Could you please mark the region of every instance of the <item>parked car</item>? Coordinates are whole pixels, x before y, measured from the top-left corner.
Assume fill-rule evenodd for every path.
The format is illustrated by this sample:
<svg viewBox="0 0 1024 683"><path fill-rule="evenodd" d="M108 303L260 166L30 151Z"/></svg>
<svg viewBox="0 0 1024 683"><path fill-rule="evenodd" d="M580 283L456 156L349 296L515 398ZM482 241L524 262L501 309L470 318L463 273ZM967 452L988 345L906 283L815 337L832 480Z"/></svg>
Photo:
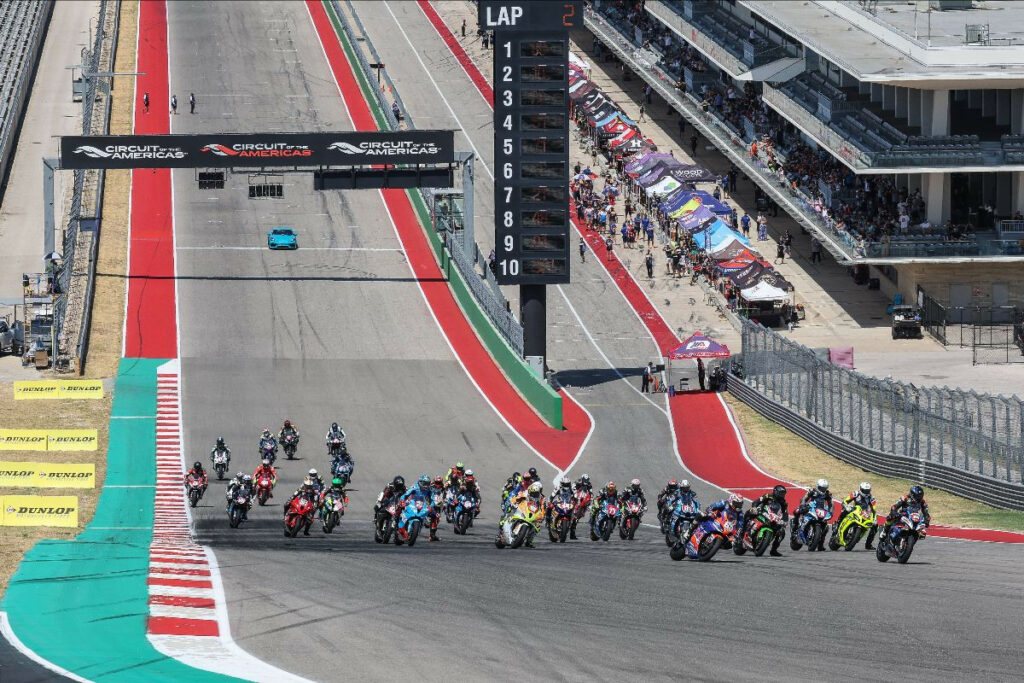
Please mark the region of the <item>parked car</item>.
<svg viewBox="0 0 1024 683"><path fill-rule="evenodd" d="M297 234L292 228L284 227L274 227L267 235L268 246L271 250L280 249L298 249Z"/></svg>
<svg viewBox="0 0 1024 683"><path fill-rule="evenodd" d="M5 317L0 320L0 354L5 353L20 356L24 349L24 331L22 322L17 320L12 323Z"/></svg>

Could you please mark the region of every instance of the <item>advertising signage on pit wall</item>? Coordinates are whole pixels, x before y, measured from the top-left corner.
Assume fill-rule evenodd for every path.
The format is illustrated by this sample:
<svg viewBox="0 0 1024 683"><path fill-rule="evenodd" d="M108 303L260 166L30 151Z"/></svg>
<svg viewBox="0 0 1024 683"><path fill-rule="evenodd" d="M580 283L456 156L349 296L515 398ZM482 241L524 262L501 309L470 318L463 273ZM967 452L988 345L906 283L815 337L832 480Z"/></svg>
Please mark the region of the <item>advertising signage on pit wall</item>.
<svg viewBox="0 0 1024 683"><path fill-rule="evenodd" d="M568 136L568 31L582 22L582 2L491 2L483 0L478 7L481 27L494 30L494 107L496 276L500 284L539 285L569 283L570 247L568 213L569 177Z"/></svg>
<svg viewBox="0 0 1024 683"><path fill-rule="evenodd" d="M112 136L70 136L60 138L61 169L188 168L223 167L404 165L413 164L441 164L454 162L454 131L418 130L389 132L286 133Z"/></svg>

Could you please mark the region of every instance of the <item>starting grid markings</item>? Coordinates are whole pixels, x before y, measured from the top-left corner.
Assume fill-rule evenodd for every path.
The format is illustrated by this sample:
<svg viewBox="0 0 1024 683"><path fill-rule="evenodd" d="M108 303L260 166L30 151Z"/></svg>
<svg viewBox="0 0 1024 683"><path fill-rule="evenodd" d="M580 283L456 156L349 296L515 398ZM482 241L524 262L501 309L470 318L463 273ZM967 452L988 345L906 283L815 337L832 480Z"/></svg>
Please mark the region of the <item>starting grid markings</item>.
<svg viewBox="0 0 1024 683"><path fill-rule="evenodd" d="M147 582L149 593L149 616L147 622L147 633L150 638L157 637L165 643L170 638L176 640L215 637L220 636L216 613L216 601L208 558L203 548L192 541L183 484L184 464L181 441L180 396L179 371L161 369L157 376L156 470L154 525Z"/></svg>

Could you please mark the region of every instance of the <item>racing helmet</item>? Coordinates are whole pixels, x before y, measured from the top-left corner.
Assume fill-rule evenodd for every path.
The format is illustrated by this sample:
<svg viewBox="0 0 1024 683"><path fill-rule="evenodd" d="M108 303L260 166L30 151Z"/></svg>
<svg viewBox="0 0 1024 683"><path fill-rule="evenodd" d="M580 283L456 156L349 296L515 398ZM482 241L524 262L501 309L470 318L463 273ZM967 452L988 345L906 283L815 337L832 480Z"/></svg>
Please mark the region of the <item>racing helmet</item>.
<svg viewBox="0 0 1024 683"><path fill-rule="evenodd" d="M861 482L859 489L860 493L866 496L871 496L871 484L866 481L863 482Z"/></svg>
<svg viewBox="0 0 1024 683"><path fill-rule="evenodd" d="M731 494L729 498L729 506L736 510L741 510L743 503L743 498L736 494Z"/></svg>
<svg viewBox="0 0 1024 683"><path fill-rule="evenodd" d="M195 461L192 468L198 471L202 471L203 469L202 463L198 461Z"/></svg>
<svg viewBox="0 0 1024 683"><path fill-rule="evenodd" d="M532 479L537 480L539 477L536 468L532 467L528 469L528 473L531 477Z"/></svg>
<svg viewBox="0 0 1024 683"><path fill-rule="evenodd" d="M441 487L444 485L444 481L443 477L439 476L436 476L433 480L433 486L437 487Z"/></svg>
<svg viewBox="0 0 1024 683"><path fill-rule="evenodd" d="M262 461L262 465L266 467L270 466L270 460L267 458L263 458Z"/></svg>
<svg viewBox="0 0 1024 683"><path fill-rule="evenodd" d="M920 486L916 485L910 488L909 495L911 500L917 503L921 503L924 498L924 489Z"/></svg>
<svg viewBox="0 0 1024 683"><path fill-rule="evenodd" d="M679 490L684 493L690 493L691 489L689 482L685 478L679 482Z"/></svg>
<svg viewBox="0 0 1024 683"><path fill-rule="evenodd" d="M818 492L823 493L827 493L829 488L829 483L826 479L822 478L817 481L816 487Z"/></svg>
<svg viewBox="0 0 1024 683"><path fill-rule="evenodd" d="M422 474L418 480L418 485L424 489L430 486L431 482L430 477L426 474Z"/></svg>
<svg viewBox="0 0 1024 683"><path fill-rule="evenodd" d="M271 436L271 433L269 427L264 426L262 433L263 438L267 438Z"/></svg>
<svg viewBox="0 0 1024 683"><path fill-rule="evenodd" d="M405 482L403 476L397 475L399 476L395 476L392 482L392 486L395 488L400 488L405 489Z"/></svg>
<svg viewBox="0 0 1024 683"><path fill-rule="evenodd" d="M224 437L220 436L216 439L216 444L218 448L224 448L225 444Z"/></svg>
<svg viewBox="0 0 1024 683"><path fill-rule="evenodd" d="M456 463L454 469L458 471L464 471L465 467L464 462L463 464L461 461Z"/></svg>
<svg viewBox="0 0 1024 683"><path fill-rule="evenodd" d="M670 479L666 486L666 490L671 492L677 490L679 484L676 479Z"/></svg>
<svg viewBox="0 0 1024 683"><path fill-rule="evenodd" d="M606 485L605 489L609 494L613 495L616 493L617 489L616 485L613 481L609 481Z"/></svg>
<svg viewBox="0 0 1024 683"><path fill-rule="evenodd" d="M559 481L559 485L560 489L569 490L571 487L571 482L567 476L562 476Z"/></svg>
<svg viewBox="0 0 1024 683"><path fill-rule="evenodd" d="M539 498L543 491L543 486L538 482L534 482L536 483L531 484L528 490L528 494L531 499L535 499Z"/></svg>
<svg viewBox="0 0 1024 683"><path fill-rule="evenodd" d="M637 478L633 478L630 483L630 487L633 492L639 491L640 487L640 480Z"/></svg>
<svg viewBox="0 0 1024 683"><path fill-rule="evenodd" d="M472 469L466 469L464 474L466 478L474 476L474 473Z"/></svg>
<svg viewBox="0 0 1024 683"><path fill-rule="evenodd" d="M343 482L340 478L334 477L336 478L333 478L331 483L332 487L337 487L339 488L343 486Z"/></svg>
<svg viewBox="0 0 1024 683"><path fill-rule="evenodd" d="M476 480L475 476L468 471L464 479L464 483L468 485L471 484L475 484Z"/></svg>
<svg viewBox="0 0 1024 683"><path fill-rule="evenodd" d="M308 477L305 477L302 483L303 487L307 487L312 486L312 482L313 483L311 478L307 476Z"/></svg>
<svg viewBox="0 0 1024 683"><path fill-rule="evenodd" d="M247 484L251 484L252 480L252 476L248 474L245 474L243 478L243 483Z"/></svg>
<svg viewBox="0 0 1024 683"><path fill-rule="evenodd" d="M244 474L242 471L238 471L235 476L235 479L240 482L243 480Z"/></svg>
<svg viewBox="0 0 1024 683"><path fill-rule="evenodd" d="M591 480L589 474L585 473L580 477L580 479L583 483L587 483L589 484Z"/></svg>
<svg viewBox="0 0 1024 683"><path fill-rule="evenodd" d="M784 501L786 494L786 490L784 486L780 485L776 485L773 489L772 493L772 497L776 500L780 502Z"/></svg>
<svg viewBox="0 0 1024 683"><path fill-rule="evenodd" d="M337 422L332 422L331 427L331 431L334 432L338 431L339 427Z"/></svg>
<svg viewBox="0 0 1024 683"><path fill-rule="evenodd" d="M317 470L315 468L311 468L308 473L309 477L314 478L318 476Z"/></svg>

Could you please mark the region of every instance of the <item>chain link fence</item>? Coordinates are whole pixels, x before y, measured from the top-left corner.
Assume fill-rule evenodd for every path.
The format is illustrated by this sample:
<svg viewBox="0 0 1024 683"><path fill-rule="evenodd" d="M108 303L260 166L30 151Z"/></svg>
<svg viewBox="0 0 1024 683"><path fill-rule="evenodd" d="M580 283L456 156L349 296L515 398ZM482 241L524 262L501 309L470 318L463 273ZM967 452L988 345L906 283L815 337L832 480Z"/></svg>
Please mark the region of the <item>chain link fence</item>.
<svg viewBox="0 0 1024 683"><path fill-rule="evenodd" d="M742 355L733 361L732 372L736 379L766 398L825 431L867 451L909 459L921 467L900 475L919 480L929 463L1009 484L1024 493L1021 476L1024 459L1024 403L1018 398L987 395L947 388L925 387L870 377L835 365L813 351L749 321L744 321L742 332Z"/></svg>
<svg viewBox="0 0 1024 683"><path fill-rule="evenodd" d="M418 190L435 221L435 227L456 266L479 305L505 340L519 356L523 356L523 327L513 314L509 304L476 244L465 245L464 230L434 210L436 196L449 191L425 188ZM349 0L343 2L349 11L343 11L341 0L333 0L333 6L348 37L363 73L370 79L380 78L380 87L373 88L378 105L383 112L391 130L405 129L414 130L415 124L386 70L375 70L357 45L363 44L377 64L382 62ZM401 121L395 113L396 109L401 113ZM351 15L351 23L346 13Z"/></svg>

